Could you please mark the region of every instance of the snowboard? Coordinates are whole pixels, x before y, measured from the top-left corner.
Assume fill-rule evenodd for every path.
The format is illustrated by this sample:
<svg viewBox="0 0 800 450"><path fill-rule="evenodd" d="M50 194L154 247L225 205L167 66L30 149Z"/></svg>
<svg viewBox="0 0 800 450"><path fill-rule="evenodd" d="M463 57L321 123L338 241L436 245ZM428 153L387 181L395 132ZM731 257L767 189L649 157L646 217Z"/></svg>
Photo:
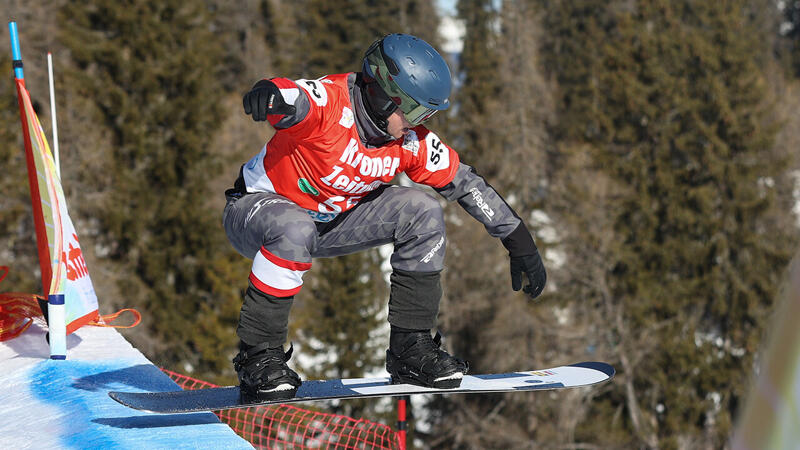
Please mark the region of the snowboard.
<svg viewBox="0 0 800 450"><path fill-rule="evenodd" d="M239 386L233 386L183 391L157 392L108 392L111 398L128 407L152 413L173 414L241 408L273 404L326 400L392 396L403 396L415 394L441 394L514 392L573 388L593 385L610 380L615 374L614 367L602 362L584 362L547 369L496 374L465 375L459 388L449 389L428 388L409 384L392 384L389 377L319 380L303 382L294 398L252 403L241 402Z"/></svg>

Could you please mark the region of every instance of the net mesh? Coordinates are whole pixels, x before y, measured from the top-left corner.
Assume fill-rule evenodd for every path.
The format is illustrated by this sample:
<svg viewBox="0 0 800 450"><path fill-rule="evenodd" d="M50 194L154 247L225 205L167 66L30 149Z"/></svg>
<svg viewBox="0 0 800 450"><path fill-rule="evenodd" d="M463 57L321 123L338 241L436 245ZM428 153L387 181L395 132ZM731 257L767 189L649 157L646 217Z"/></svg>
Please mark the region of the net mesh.
<svg viewBox="0 0 800 450"><path fill-rule="evenodd" d="M0 293L0 341L10 340L18 336L27 329L35 320L44 325L44 319L39 308L38 301L41 297L33 294L9 292L10 293ZM0 266L0 282L4 279L10 270L7 266Z"/></svg>
<svg viewBox="0 0 800 450"><path fill-rule="evenodd" d="M308 410L287 404L280 404L218 411L214 413L238 434L247 440L256 448L283 449L402 449L399 434L387 425L351 417ZM161 369L184 390L219 387L213 384L164 369Z"/></svg>

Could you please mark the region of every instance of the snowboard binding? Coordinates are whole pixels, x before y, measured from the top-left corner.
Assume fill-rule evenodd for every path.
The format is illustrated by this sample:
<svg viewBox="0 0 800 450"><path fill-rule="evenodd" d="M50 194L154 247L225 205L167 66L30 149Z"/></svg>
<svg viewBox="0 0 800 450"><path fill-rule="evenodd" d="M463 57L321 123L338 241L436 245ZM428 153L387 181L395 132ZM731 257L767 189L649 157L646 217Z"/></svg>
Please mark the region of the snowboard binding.
<svg viewBox="0 0 800 450"><path fill-rule="evenodd" d="M290 399L294 397L302 383L296 372L289 368L286 363L290 358L293 351L293 345L285 353L282 346L270 348L265 343L250 347L242 341L239 354L233 359L234 367L237 372L240 383L240 394L242 403L255 403L274 400Z"/></svg>
<svg viewBox="0 0 800 450"><path fill-rule="evenodd" d="M438 331L433 339L428 331L418 331L395 335L391 341L390 347L387 351L386 368L390 374L392 384L401 384L406 383L421 386L442 389L454 389L460 387L463 376L468 372L468 364L460 358L455 357L440 349L441 343L441 335Z"/></svg>

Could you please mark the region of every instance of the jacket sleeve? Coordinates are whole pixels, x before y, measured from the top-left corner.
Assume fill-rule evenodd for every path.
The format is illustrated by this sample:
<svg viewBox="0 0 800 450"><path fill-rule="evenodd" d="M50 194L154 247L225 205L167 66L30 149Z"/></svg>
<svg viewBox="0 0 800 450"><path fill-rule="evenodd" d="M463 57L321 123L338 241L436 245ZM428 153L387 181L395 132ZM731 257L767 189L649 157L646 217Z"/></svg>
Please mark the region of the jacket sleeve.
<svg viewBox="0 0 800 450"><path fill-rule="evenodd" d="M459 156L453 149L446 144L434 133L421 125L410 130L404 138L403 149L407 151L403 153L406 160L403 171L407 174L412 181L432 187L436 189L444 187L454 179L459 167Z"/></svg>
<svg viewBox="0 0 800 450"><path fill-rule="evenodd" d="M298 85L295 81L284 78L273 78L267 81L276 86L279 90L281 96L286 103L295 107L295 113L290 115L278 114L267 114L267 120L277 129L286 129L298 125L306 119L311 111L311 103L308 93Z"/></svg>
<svg viewBox="0 0 800 450"><path fill-rule="evenodd" d="M449 201L457 201L470 215L483 224L490 235L502 239L508 237L522 222L515 212L485 179L476 173L475 168L460 162L455 176L451 182L435 190Z"/></svg>

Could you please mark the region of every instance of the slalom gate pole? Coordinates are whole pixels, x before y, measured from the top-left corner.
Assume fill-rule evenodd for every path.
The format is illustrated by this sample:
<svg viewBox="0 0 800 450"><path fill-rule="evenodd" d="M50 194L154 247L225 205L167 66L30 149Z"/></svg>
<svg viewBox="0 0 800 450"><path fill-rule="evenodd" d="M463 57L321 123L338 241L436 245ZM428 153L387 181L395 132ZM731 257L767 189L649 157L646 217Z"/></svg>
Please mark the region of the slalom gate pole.
<svg viewBox="0 0 800 450"><path fill-rule="evenodd" d="M407 404L410 400L410 396L398 396L397 407L398 415L397 428L398 430L397 435L399 436L400 446L401 450L406 450L406 435L408 427L407 423L406 414L406 410Z"/></svg>
<svg viewBox="0 0 800 450"><path fill-rule="evenodd" d="M66 307L64 294L56 293L48 296L49 339L51 359L66 359ZM51 108L51 118L53 137L54 160L57 175L60 181L61 176L60 167L59 147L56 114L52 53L48 52L47 56L50 100Z"/></svg>
<svg viewBox="0 0 800 450"><path fill-rule="evenodd" d="M66 313L65 294L56 293L48 296L49 339L51 359L66 359ZM61 176L56 111L52 56L52 52L47 52L49 87L51 110L51 118L53 137L54 160L57 175L60 181Z"/></svg>
<svg viewBox="0 0 800 450"><path fill-rule="evenodd" d="M59 180L61 177L60 164L59 145L56 112L56 107L54 87L53 65L52 52L47 53L48 68L49 88L50 95L51 117L53 140L53 153L56 170Z"/></svg>
<svg viewBox="0 0 800 450"><path fill-rule="evenodd" d="M9 28L12 51L12 61L18 98L25 150L29 185L31 196L39 259L43 289L43 293L48 296L47 308L40 302L40 307L47 318L49 329L49 340L51 359L66 360L66 314L63 294L56 293L49 295L52 282L52 270L44 216L41 209L34 206L41 203L41 194L39 189L31 139L31 131L28 126L25 110L24 98L26 94L23 66L16 22L10 21Z"/></svg>
<svg viewBox="0 0 800 450"><path fill-rule="evenodd" d="M48 331L50 350L50 359L59 360L66 360L66 315L65 294L50 294L48 297L48 317L49 333Z"/></svg>

